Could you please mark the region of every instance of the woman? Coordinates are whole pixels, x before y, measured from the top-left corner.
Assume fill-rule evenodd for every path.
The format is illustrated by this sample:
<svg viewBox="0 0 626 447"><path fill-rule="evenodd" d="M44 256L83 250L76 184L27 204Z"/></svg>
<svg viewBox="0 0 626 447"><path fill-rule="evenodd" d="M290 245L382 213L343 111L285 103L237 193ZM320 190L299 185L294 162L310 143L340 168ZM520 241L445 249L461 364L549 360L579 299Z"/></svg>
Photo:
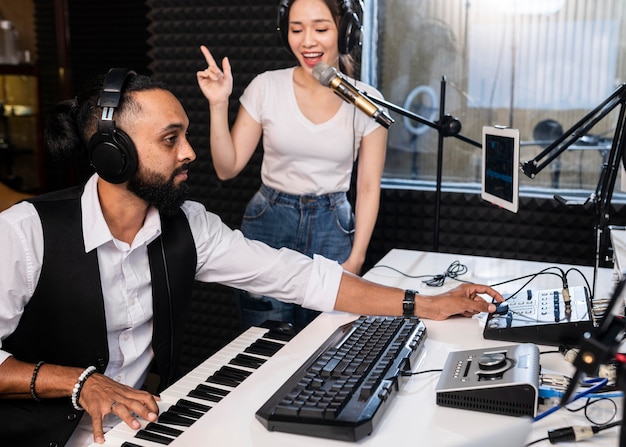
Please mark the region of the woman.
<svg viewBox="0 0 626 447"><path fill-rule="evenodd" d="M240 99L241 108L231 130L228 121L228 100L234 86L229 58L223 58L221 71L208 48L201 46L209 68L197 73L198 83L210 106L210 141L212 158L218 177L223 180L234 178L246 166L263 135L264 156L261 169L262 185L246 208L241 230L248 238L261 240L277 248L290 247L311 256L318 254L338 261L346 270L356 274L360 273L378 213L381 175L384 165L387 131L368 116L343 100L313 76L313 68L320 62L349 73L352 66L350 52L358 42L360 30L358 15L350 0L285 0L279 6L279 31L299 63L294 67L262 73L251 82ZM298 330L312 320L316 314L301 308L295 308L268 297L242 296L240 302L243 329L269 319L293 323ZM346 198L354 162L358 156L355 212ZM380 93L371 87L349 78L360 89L380 98Z"/></svg>

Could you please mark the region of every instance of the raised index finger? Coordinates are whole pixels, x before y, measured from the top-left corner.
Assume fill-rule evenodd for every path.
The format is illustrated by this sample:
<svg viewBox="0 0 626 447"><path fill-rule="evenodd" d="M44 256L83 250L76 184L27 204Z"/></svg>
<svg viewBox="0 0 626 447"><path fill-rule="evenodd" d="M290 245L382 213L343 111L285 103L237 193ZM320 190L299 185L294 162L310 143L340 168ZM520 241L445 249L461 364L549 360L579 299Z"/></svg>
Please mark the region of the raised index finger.
<svg viewBox="0 0 626 447"><path fill-rule="evenodd" d="M209 66L213 65L213 67L217 65L212 55L208 49L205 45L201 45L200 49L204 56L208 65Z"/></svg>

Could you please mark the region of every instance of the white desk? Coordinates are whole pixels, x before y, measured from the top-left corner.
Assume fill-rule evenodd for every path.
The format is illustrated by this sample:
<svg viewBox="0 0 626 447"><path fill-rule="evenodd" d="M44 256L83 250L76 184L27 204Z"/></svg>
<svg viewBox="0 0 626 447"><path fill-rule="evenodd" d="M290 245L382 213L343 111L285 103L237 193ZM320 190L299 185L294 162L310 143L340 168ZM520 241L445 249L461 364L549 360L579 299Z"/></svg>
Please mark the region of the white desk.
<svg viewBox="0 0 626 447"><path fill-rule="evenodd" d="M277 447L282 446L324 447L356 444L268 431L255 418L255 413L262 405L338 326L353 319L353 315L334 312L320 316L271 359L175 441L174 446L196 447L200 445ZM437 406L435 402L435 389L440 373L411 376L401 391L396 394L381 423L373 434L356 445L378 446L387 445L391 446L408 445L429 447L460 446L467 441L483 437L486 433L518 424L519 418ZM391 266L411 275L433 275L442 273L453 261L458 260L469 268L463 279L491 284L538 271L552 264L400 250L393 250L377 264ZM479 319L454 318L443 322L425 321L428 332L428 339L416 370L441 369L450 351L480 348L484 346L502 346L510 343L483 339ZM383 284L416 289L423 294L435 294L458 285L455 280L447 280L443 289L424 286L419 279L409 279L391 270L380 267L367 272L366 278ZM533 425L528 441L546 437L548 429L578 424L588 425L583 416L560 410ZM571 374L572 368L555 353L541 356L542 368ZM588 445L599 446L613 446L617 444L618 429L614 428L594 437ZM613 285L611 269L603 269L600 273L597 287L599 296L608 296ZM556 277L544 276L531 285L537 288L561 287ZM507 445L507 440L500 436L491 444L480 443L481 447ZM573 273L569 278L570 286L585 284ZM518 284L497 287L500 292L513 292ZM592 267L580 269L592 281ZM546 441L537 446L552 445Z"/></svg>

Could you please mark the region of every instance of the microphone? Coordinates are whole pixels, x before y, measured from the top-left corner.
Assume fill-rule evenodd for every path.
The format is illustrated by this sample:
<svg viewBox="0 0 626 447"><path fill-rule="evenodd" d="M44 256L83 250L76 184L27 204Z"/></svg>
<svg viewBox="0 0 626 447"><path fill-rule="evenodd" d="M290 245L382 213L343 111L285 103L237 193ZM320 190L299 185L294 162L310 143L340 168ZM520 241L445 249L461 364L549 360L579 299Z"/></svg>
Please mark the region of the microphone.
<svg viewBox="0 0 626 447"><path fill-rule="evenodd" d="M352 104L383 126L388 129L394 122L392 118L363 93L350 83L336 68L321 62L316 64L313 70L313 75L322 85L331 88L339 96L347 102Z"/></svg>

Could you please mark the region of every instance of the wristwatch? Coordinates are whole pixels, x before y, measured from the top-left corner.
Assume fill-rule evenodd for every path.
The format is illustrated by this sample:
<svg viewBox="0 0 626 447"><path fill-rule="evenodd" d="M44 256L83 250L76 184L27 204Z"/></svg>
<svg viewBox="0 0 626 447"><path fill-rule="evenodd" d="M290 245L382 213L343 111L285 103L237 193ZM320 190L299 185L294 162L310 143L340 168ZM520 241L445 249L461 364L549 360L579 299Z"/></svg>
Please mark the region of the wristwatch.
<svg viewBox="0 0 626 447"><path fill-rule="evenodd" d="M403 309L403 316L408 317L414 317L415 300L415 296L418 292L414 290L408 289L405 292L404 298L402 303Z"/></svg>

